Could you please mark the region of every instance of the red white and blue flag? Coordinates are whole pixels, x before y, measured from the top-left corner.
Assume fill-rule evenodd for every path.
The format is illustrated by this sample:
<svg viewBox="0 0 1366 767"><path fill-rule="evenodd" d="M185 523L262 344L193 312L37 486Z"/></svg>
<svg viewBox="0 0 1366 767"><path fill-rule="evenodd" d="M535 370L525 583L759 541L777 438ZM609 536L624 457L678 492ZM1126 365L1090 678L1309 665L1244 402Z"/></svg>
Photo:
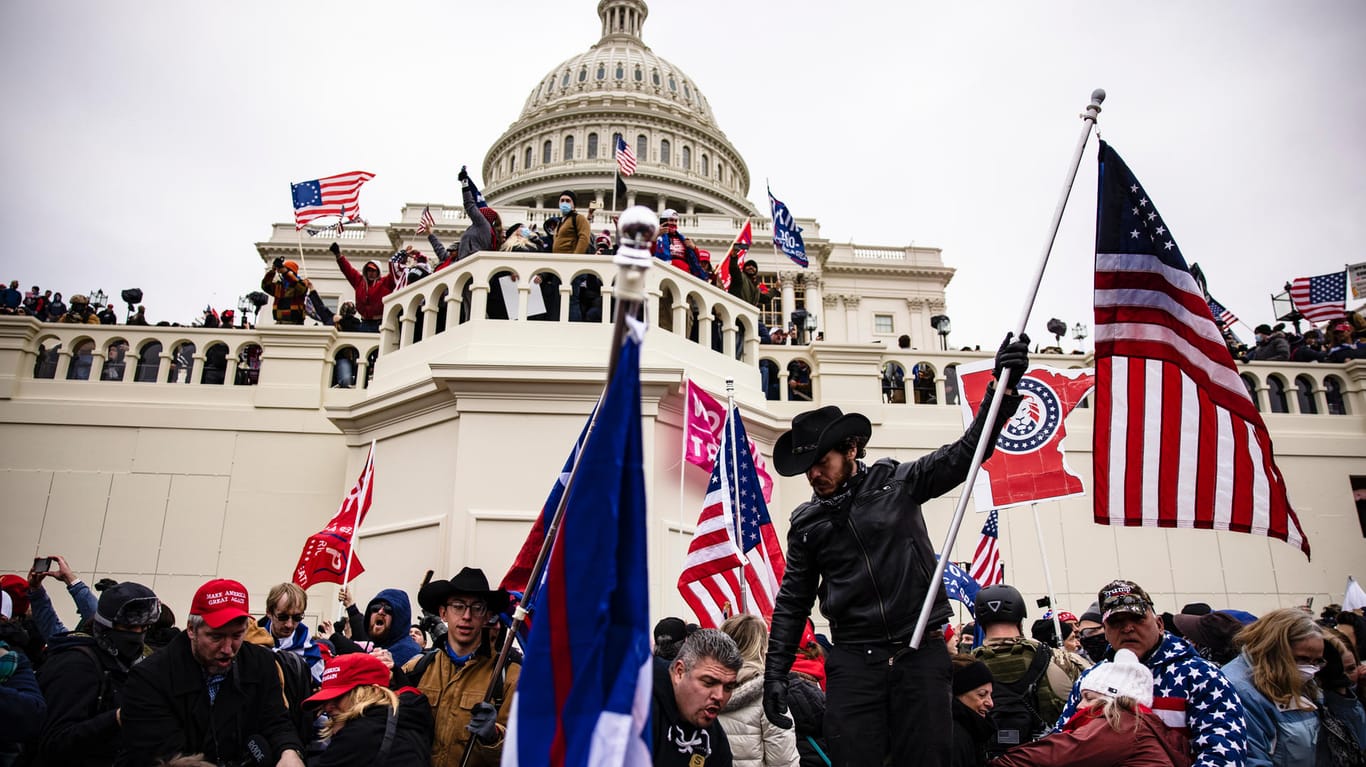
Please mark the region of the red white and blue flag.
<svg viewBox="0 0 1366 767"><path fill-rule="evenodd" d="M762 488L749 449L732 450L732 446L749 444L738 408L733 408L728 419L701 512L678 583L681 594L697 615L699 624L705 628L717 628L729 615L741 613L760 615L770 623L775 599L785 571L785 560L763 496ZM746 594L741 599L741 566Z"/></svg>
<svg viewBox="0 0 1366 767"><path fill-rule="evenodd" d="M623 137L618 135L616 141L615 156L620 176L630 176L635 172L637 165L637 159L633 150Z"/></svg>
<svg viewBox="0 0 1366 767"><path fill-rule="evenodd" d="M292 198L296 221L296 229L302 229L308 222L321 217L334 216L350 221L359 220L359 195L361 186L374 177L373 173L354 171L320 179L291 184Z"/></svg>
<svg viewBox="0 0 1366 767"><path fill-rule="evenodd" d="M1315 324L1344 317L1347 288L1346 270L1310 277L1298 278L1291 282L1289 292L1294 308L1306 319Z"/></svg>
<svg viewBox="0 0 1366 767"><path fill-rule="evenodd" d="M428 234L434 229L435 225L434 218L430 210L429 206L425 206L420 218L419 223L416 229L416 234Z"/></svg>
<svg viewBox="0 0 1366 767"><path fill-rule="evenodd" d="M363 573L365 569L358 558L351 551L355 534L368 514L373 496L374 458L374 444L372 443L365 464L355 485L343 500L337 513L323 530L307 539L293 575L293 581L305 590L318 583L344 584L347 574L347 558L351 559L349 577L353 578Z"/></svg>
<svg viewBox="0 0 1366 767"><path fill-rule="evenodd" d="M531 631L512 709L501 763L505 766L598 767L648 767L651 763L647 732L652 684L648 591L646 502L639 371L641 327L628 333L578 464L546 570L544 586L535 600L539 617Z"/></svg>
<svg viewBox="0 0 1366 767"><path fill-rule="evenodd" d="M1096 401L1093 437L1095 522L1114 525L1225 530L1279 538L1309 554L1309 544L1288 497L1284 480L1276 465L1269 433L1247 391L1202 291L1161 215L1130 169L1107 143L1100 142L1095 287Z"/></svg>
<svg viewBox="0 0 1366 767"><path fill-rule="evenodd" d="M970 567L970 577L983 588L1004 582L1003 566L1001 561L999 547L999 519L997 510L991 510L983 527Z"/></svg>

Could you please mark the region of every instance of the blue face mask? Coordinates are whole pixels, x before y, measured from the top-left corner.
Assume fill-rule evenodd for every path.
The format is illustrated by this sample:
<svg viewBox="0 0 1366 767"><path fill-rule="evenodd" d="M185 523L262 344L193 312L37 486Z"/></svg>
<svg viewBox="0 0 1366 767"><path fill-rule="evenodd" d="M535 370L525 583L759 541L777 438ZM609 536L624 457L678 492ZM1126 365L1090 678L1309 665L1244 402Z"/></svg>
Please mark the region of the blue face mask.
<svg viewBox="0 0 1366 767"><path fill-rule="evenodd" d="M559 209L562 214L567 215L571 212L573 208L571 203L565 202L561 202L559 205Z"/></svg>
<svg viewBox="0 0 1366 767"><path fill-rule="evenodd" d="M519 231L522 237L530 239L532 235L531 231L523 226Z"/></svg>

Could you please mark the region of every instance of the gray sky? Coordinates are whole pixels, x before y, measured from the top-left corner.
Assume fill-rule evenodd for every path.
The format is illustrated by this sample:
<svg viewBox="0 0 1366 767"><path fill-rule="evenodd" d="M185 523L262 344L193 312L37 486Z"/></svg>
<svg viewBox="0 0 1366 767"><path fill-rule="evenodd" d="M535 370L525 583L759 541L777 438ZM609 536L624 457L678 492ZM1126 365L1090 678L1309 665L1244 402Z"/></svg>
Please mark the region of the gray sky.
<svg viewBox="0 0 1366 767"><path fill-rule="evenodd" d="M1355 2L927 2L755 3L655 0L643 32L648 45L693 77L710 101L721 127L749 163L752 202L765 211L764 178L799 217L813 216L832 241L937 246L958 273L947 291L955 345L992 344L1017 320L1081 124L1077 117L1095 86L1109 91L1100 129L1142 181L1187 256L1204 267L1214 295L1250 326L1271 318L1269 298L1288 279L1331 271L1361 259L1366 207L1366 4ZM1 277L71 293L142 286L150 319L188 322L205 303L228 307L260 279L254 243L269 236L271 223L292 220L287 183L355 169L377 173L362 194L362 214L376 225L396 219L404 202L458 202L455 172L462 163L479 169L486 149L517 117L528 93L552 67L598 40L595 0L540 2L124 3L17 0L0 5L0 137L5 171L0 218ZM1048 316L1091 324L1095 143L1087 151L1030 326L1041 341Z"/></svg>

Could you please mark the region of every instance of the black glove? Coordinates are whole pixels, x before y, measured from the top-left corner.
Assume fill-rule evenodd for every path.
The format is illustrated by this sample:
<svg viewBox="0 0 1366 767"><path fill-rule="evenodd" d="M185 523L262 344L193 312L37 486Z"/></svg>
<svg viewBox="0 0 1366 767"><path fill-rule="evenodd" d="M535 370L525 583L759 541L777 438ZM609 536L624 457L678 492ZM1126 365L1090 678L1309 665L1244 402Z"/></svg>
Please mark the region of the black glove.
<svg viewBox="0 0 1366 767"><path fill-rule="evenodd" d="M341 254L339 244L333 241L329 247L329 251L335 256L340 256Z"/></svg>
<svg viewBox="0 0 1366 767"><path fill-rule="evenodd" d="M788 710L787 702L788 684L787 679L770 679L764 681L763 709L767 718L773 725L782 729L791 729L793 725L792 719L785 715Z"/></svg>
<svg viewBox="0 0 1366 767"><path fill-rule="evenodd" d="M1028 347L1030 340L1027 334L1022 333L1017 341L1012 342L1013 333L1008 333L996 354L993 374L996 380L1007 390L1014 390L1027 369L1029 365L1028 354ZM1003 368L1006 372L1006 378L1002 379Z"/></svg>
<svg viewBox="0 0 1366 767"><path fill-rule="evenodd" d="M497 711L491 703L485 702L480 702L473 707L470 723L466 727L481 743L488 744L494 743L498 740L496 724Z"/></svg>
<svg viewBox="0 0 1366 767"><path fill-rule="evenodd" d="M285 259L282 257L276 257L272 263L273 268L278 270L283 267Z"/></svg>
<svg viewBox="0 0 1366 767"><path fill-rule="evenodd" d="M469 179L466 166L462 166L460 170L457 175L458 180L462 182L467 182Z"/></svg>

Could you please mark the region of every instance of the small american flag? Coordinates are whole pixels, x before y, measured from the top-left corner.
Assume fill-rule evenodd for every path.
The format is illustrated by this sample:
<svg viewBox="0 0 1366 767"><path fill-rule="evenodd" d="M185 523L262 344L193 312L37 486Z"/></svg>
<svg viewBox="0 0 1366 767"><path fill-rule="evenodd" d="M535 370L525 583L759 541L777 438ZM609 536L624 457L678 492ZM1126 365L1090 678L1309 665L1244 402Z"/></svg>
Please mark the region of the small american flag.
<svg viewBox="0 0 1366 767"><path fill-rule="evenodd" d="M409 255L408 250L399 250L392 255L389 263L391 275L395 284L395 291L400 290L406 286L408 268L406 266L406 261Z"/></svg>
<svg viewBox="0 0 1366 767"><path fill-rule="evenodd" d="M1292 282L1289 291L1295 309L1306 319L1315 324L1339 318L1345 315L1346 287L1346 275L1344 271L1297 279Z"/></svg>
<svg viewBox="0 0 1366 767"><path fill-rule="evenodd" d="M1269 434L1237 371L1201 289L1154 204L1114 149L1101 141L1096 245L1095 308L1097 382L1093 439L1095 522L1114 525L1225 530L1280 538L1309 554L1309 543L1288 500L1285 484L1274 460Z"/></svg>
<svg viewBox="0 0 1366 767"><path fill-rule="evenodd" d="M767 622L771 621L774 601L785 571L785 560L765 502L756 470L748 449L732 450L732 445L749 445L738 408L733 408L728 418L700 516L677 584L683 598L693 609L704 629L718 626L732 613L760 614ZM742 566L747 589L747 598L742 606L736 570ZM740 545L735 539L737 513L739 520ZM734 507L738 487L739 509Z"/></svg>
<svg viewBox="0 0 1366 767"><path fill-rule="evenodd" d="M332 216L349 216L349 220L356 220L359 214L358 201L361 186L374 177L373 173L355 171L320 179L291 184L292 197L297 229L301 229L308 222L321 217Z"/></svg>
<svg viewBox="0 0 1366 767"><path fill-rule="evenodd" d="M970 576L983 588L1003 582L1003 569L1000 557L999 546L998 511L993 509L988 514L987 520L984 524L970 568Z"/></svg>
<svg viewBox="0 0 1366 767"><path fill-rule="evenodd" d="M1208 297L1207 301L1212 315L1220 330L1230 330L1233 325L1239 321L1235 315L1212 297Z"/></svg>
<svg viewBox="0 0 1366 767"><path fill-rule="evenodd" d="M635 172L637 164L637 159L635 153L622 136L618 136L616 145L615 156L619 171L621 176L630 176Z"/></svg>
<svg viewBox="0 0 1366 767"><path fill-rule="evenodd" d="M416 230L416 234L428 234L434 229L435 223L434 218L431 213L428 205L422 212L418 226Z"/></svg>

